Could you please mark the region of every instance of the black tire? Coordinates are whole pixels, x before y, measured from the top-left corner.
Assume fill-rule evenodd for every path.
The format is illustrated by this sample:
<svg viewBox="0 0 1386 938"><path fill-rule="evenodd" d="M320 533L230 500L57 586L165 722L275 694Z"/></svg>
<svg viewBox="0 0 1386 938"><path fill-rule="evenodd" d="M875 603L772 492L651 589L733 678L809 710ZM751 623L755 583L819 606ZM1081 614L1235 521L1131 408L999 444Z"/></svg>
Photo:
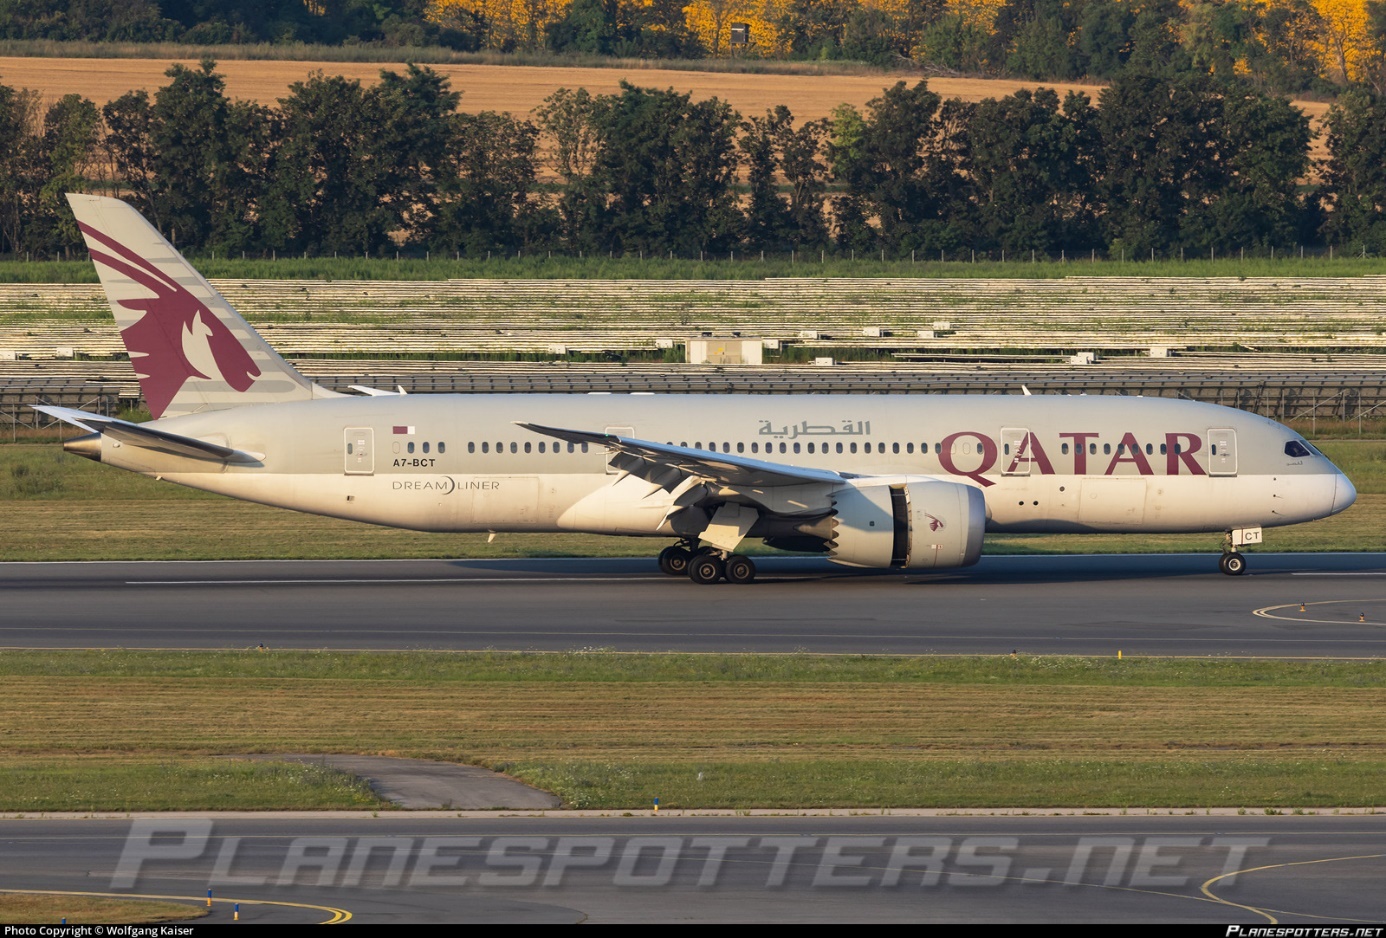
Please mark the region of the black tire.
<svg viewBox="0 0 1386 938"><path fill-rule="evenodd" d="M728 582L736 584L746 584L754 581L756 574L756 567L750 559L741 555L731 555L725 563L725 575Z"/></svg>
<svg viewBox="0 0 1386 938"><path fill-rule="evenodd" d="M1229 576L1241 576L1247 571L1247 562L1245 556L1236 552L1223 553L1219 563L1220 571Z"/></svg>
<svg viewBox="0 0 1386 938"><path fill-rule="evenodd" d="M725 572L722 560L714 554L699 554L690 561L688 568L688 576L693 582L701 584L714 584L723 577Z"/></svg>
<svg viewBox="0 0 1386 938"><path fill-rule="evenodd" d="M690 553L685 549L676 545L665 548L659 555L658 560L661 571L667 575L674 576L687 576L690 559Z"/></svg>

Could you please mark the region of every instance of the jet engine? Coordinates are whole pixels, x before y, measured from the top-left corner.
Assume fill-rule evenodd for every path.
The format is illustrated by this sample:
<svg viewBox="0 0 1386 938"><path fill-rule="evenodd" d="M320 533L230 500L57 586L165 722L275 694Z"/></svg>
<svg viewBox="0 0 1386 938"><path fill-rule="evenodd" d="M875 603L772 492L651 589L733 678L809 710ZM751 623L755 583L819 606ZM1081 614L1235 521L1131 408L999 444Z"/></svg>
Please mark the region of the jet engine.
<svg viewBox="0 0 1386 938"><path fill-rule="evenodd" d="M894 480L864 479L833 491L834 512L830 520L832 528L827 544L831 561L857 567L930 568L952 568L972 565L979 560L986 520L985 500L981 491L973 486L925 478L906 477Z"/></svg>

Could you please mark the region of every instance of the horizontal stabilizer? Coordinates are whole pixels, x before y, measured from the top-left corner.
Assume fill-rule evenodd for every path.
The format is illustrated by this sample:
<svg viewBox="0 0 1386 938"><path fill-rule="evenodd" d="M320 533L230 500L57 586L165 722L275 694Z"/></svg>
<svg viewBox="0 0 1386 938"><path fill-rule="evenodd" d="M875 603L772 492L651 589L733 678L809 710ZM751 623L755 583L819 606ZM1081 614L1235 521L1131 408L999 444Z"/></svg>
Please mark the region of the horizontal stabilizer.
<svg viewBox="0 0 1386 938"><path fill-rule="evenodd" d="M72 409L48 405L35 405L33 409L90 432L102 434L126 445L194 459L236 463L258 463L264 459L264 454L251 453L139 424Z"/></svg>

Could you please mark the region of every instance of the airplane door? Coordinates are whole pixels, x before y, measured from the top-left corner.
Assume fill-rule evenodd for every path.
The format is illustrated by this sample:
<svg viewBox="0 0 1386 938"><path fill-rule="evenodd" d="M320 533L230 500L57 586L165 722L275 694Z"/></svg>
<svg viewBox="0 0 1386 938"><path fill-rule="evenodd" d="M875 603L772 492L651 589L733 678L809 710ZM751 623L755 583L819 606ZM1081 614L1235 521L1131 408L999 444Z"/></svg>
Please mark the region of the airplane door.
<svg viewBox="0 0 1386 938"><path fill-rule="evenodd" d="M350 475L373 475L374 459L373 428L345 428L344 433L344 473Z"/></svg>
<svg viewBox="0 0 1386 938"><path fill-rule="evenodd" d="M1000 463L1002 468L1003 475L1030 475L1033 456L1026 449L1029 433L1027 428L1002 428L1000 432L1001 447L1002 451Z"/></svg>
<svg viewBox="0 0 1386 938"><path fill-rule="evenodd" d="M1209 429L1209 476L1237 476L1238 465L1235 429Z"/></svg>

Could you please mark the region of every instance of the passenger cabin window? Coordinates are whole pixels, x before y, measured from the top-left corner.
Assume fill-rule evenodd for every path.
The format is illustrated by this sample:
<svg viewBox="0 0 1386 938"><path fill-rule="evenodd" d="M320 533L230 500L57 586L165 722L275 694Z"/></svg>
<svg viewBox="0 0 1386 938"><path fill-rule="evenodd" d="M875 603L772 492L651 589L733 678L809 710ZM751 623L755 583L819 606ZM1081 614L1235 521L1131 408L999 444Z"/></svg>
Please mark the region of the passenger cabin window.
<svg viewBox="0 0 1386 938"><path fill-rule="evenodd" d="M1287 456L1298 458L1308 457L1312 454L1306 445L1297 440L1292 440L1285 443L1284 451Z"/></svg>

